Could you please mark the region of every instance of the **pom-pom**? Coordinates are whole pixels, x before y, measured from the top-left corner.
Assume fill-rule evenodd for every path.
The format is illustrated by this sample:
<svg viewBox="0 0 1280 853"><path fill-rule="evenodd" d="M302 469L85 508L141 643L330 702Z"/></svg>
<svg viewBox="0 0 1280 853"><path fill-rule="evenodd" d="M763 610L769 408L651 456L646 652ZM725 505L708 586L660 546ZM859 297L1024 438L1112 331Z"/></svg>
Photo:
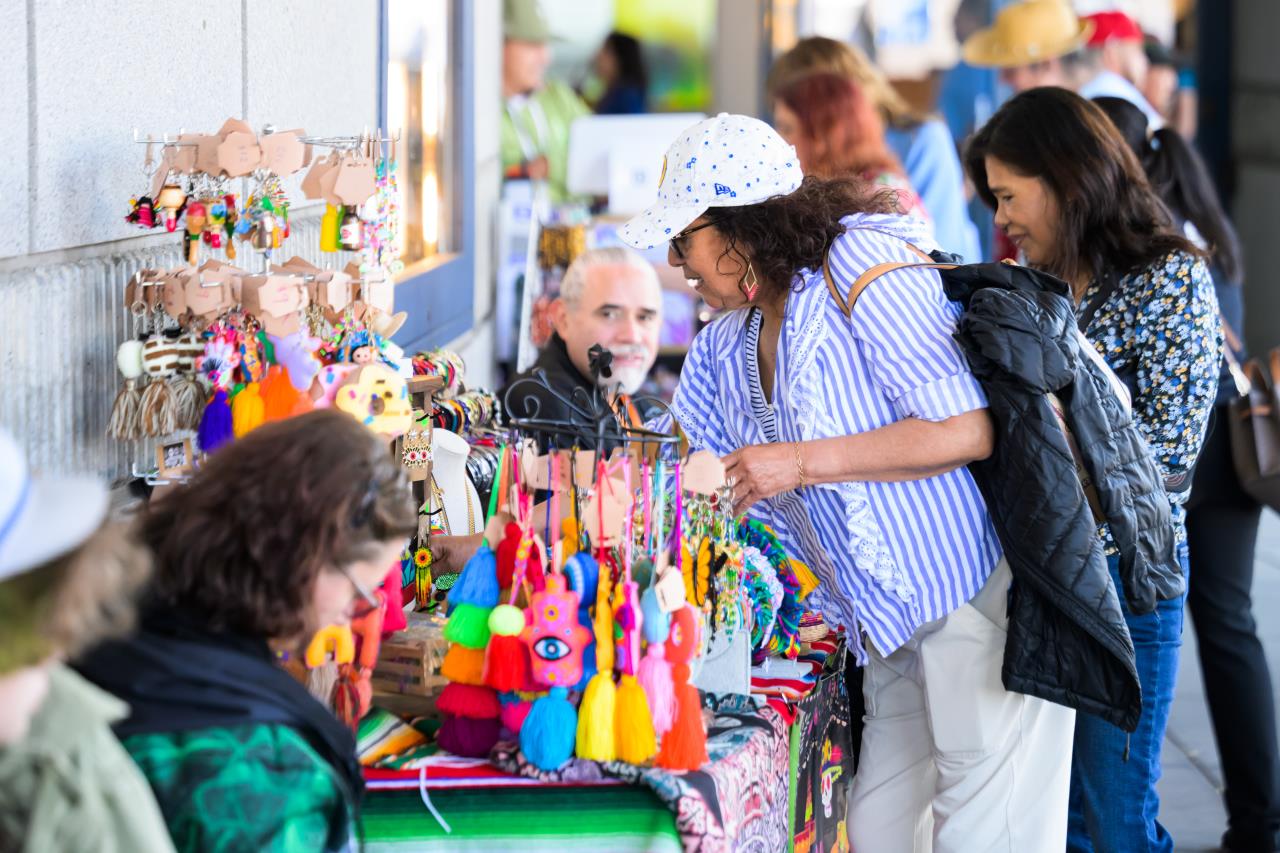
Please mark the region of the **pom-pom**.
<svg viewBox="0 0 1280 853"><path fill-rule="evenodd" d="M706 748L706 732L702 716L701 701L697 690L689 681L690 672L687 664L679 663L673 666L673 681L675 685L676 713L671 729L664 735L656 764L664 769L692 771L698 769L709 760Z"/></svg>
<svg viewBox="0 0 1280 853"><path fill-rule="evenodd" d="M484 679L486 684L495 689L502 691L512 691L522 689L530 678L530 657L528 648L518 636L493 633L486 651L484 670ZM491 617L490 624L491 633L493 629Z"/></svg>
<svg viewBox="0 0 1280 853"><path fill-rule="evenodd" d="M259 384L251 381L237 394L231 404L233 420L233 429L235 437L240 438L264 422L265 416L265 407L260 393Z"/></svg>
<svg viewBox="0 0 1280 853"><path fill-rule="evenodd" d="M113 438L124 441L140 438L140 406L141 396L136 379L126 379L113 404L108 427L108 435Z"/></svg>
<svg viewBox="0 0 1280 853"><path fill-rule="evenodd" d="M565 561L563 571L569 581L569 588L579 593L582 607L587 607L596 599L600 570L598 562L587 552L579 552Z"/></svg>
<svg viewBox="0 0 1280 853"><path fill-rule="evenodd" d="M197 437L200 449L205 453L211 453L233 439L232 416L226 390L219 388L214 394L206 407L197 432Z"/></svg>
<svg viewBox="0 0 1280 853"><path fill-rule="evenodd" d="M634 675L622 674L618 688L615 713L615 742L618 759L634 764L642 764L653 758L657 750L655 729L646 694Z"/></svg>
<svg viewBox="0 0 1280 853"><path fill-rule="evenodd" d="M483 671L485 653L483 649L472 649L459 644L452 644L447 651L441 667L441 675L449 681L477 686L484 686Z"/></svg>
<svg viewBox="0 0 1280 853"><path fill-rule="evenodd" d="M503 588L508 588L513 584L516 554L522 536L521 527L512 521L506 525L501 542L495 548L496 570L499 586Z"/></svg>
<svg viewBox="0 0 1280 853"><path fill-rule="evenodd" d="M456 755L475 758L485 758L498 740L501 726L498 718L482 719L448 716L444 720L437 734L437 742L440 747Z"/></svg>
<svg viewBox="0 0 1280 853"><path fill-rule="evenodd" d="M496 692L490 688L450 682L442 691L437 701L437 709L443 714L480 719L497 719L500 715L501 709Z"/></svg>
<svg viewBox="0 0 1280 853"><path fill-rule="evenodd" d="M572 756L576 737L576 711L567 699L567 690L563 687L554 687L548 694L535 701L520 730L520 744L525 757L538 768L545 771L556 771Z"/></svg>
<svg viewBox="0 0 1280 853"><path fill-rule="evenodd" d="M639 666L638 679L647 697L655 731L658 736L663 736L671 727L675 716L674 699L674 688L670 664L665 659L664 650L661 645L654 644L649 646L646 654Z"/></svg>
<svg viewBox="0 0 1280 853"><path fill-rule="evenodd" d="M576 752L579 757L597 761L611 761L617 758L614 729L614 718L616 710L616 689L611 673L602 671L593 676L588 683L581 700L576 737Z"/></svg>
<svg viewBox="0 0 1280 853"><path fill-rule="evenodd" d="M499 602L500 593L497 576L494 552L486 544L482 544L475 554L467 561L457 581L448 594L448 602L451 607L463 604L469 604L487 610L494 608Z"/></svg>
<svg viewBox="0 0 1280 853"><path fill-rule="evenodd" d="M483 650L489 641L490 634L488 624L490 610L470 604L462 603L454 607L450 614L444 630L444 640L471 648Z"/></svg>
<svg viewBox="0 0 1280 853"><path fill-rule="evenodd" d="M513 694L504 694L513 697L509 700L502 699L500 718L504 728L514 735L518 735L532 707L532 703L520 699Z"/></svg>
<svg viewBox="0 0 1280 853"><path fill-rule="evenodd" d="M524 613L521 609L509 604L497 605L490 613L488 623L491 634L501 636L518 636L523 630L526 625L526 618Z"/></svg>

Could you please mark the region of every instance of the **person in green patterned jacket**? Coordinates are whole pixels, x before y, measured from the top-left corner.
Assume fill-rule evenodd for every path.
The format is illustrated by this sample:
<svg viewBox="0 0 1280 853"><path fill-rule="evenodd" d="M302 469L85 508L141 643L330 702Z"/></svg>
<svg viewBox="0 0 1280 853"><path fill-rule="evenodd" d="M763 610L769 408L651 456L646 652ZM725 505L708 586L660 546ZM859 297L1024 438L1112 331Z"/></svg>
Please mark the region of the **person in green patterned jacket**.
<svg viewBox="0 0 1280 853"><path fill-rule="evenodd" d="M380 604L372 590L384 579L418 522L404 473L375 434L343 412L322 410L263 426L214 454L190 482L151 502L138 521L139 536L155 555L156 574L146 595L137 636L100 647L79 666L86 677L130 704L132 713L116 730L153 789L177 849L185 851L343 851L357 848L357 812L363 788L352 733L277 664L280 653L299 654L319 627L349 621L360 610Z"/></svg>

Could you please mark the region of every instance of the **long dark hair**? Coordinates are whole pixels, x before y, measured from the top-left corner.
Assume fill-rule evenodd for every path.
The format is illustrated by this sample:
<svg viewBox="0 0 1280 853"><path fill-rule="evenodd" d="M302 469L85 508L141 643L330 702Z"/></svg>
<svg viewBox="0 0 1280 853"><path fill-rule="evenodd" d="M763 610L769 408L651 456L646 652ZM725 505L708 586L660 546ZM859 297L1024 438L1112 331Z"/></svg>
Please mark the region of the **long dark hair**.
<svg viewBox="0 0 1280 853"><path fill-rule="evenodd" d="M380 544L414 534L418 521L403 469L393 460L386 443L349 415L330 408L266 424L212 455L191 481L150 504L139 520L140 539L155 555L156 569L148 605L175 608L211 629L264 639L293 638L310 626L304 622L314 580L321 571L374 556Z"/></svg>
<svg viewBox="0 0 1280 853"><path fill-rule="evenodd" d="M648 81L647 69L643 57L640 42L634 37L614 30L605 38L604 47L614 55L618 68L618 78L611 83L611 88L634 86L642 91L647 91Z"/></svg>
<svg viewBox="0 0 1280 853"><path fill-rule="evenodd" d="M851 177L825 179L808 175L794 192L747 206L710 208L705 212L707 217L725 238L726 246L721 260L736 250L739 257L747 257L764 287L777 289L788 288L799 270L819 268L830 245L845 230L839 220L846 215L859 212L898 213L898 197L895 190Z"/></svg>
<svg viewBox="0 0 1280 853"><path fill-rule="evenodd" d="M1082 277L1123 276L1156 263L1172 252L1181 251L1198 257L1203 254L1177 230L1167 208L1152 188L1136 156L1101 109L1075 93L1055 86L1025 90L1005 103L968 144L964 157L966 169L983 201L994 210L997 205L988 183L985 158L992 155L1020 175L1041 179L1057 199L1060 217L1056 255L1045 264L1046 270L1071 282Z"/></svg>
<svg viewBox="0 0 1280 853"><path fill-rule="evenodd" d="M1147 116L1137 107L1121 97L1094 97L1093 102L1110 118L1142 164L1154 189L1161 197L1176 219L1191 222L1207 243L1214 261L1228 282L1237 283L1242 277L1241 249L1235 229L1222 208L1218 195L1200 155L1176 130L1166 126L1148 136Z"/></svg>

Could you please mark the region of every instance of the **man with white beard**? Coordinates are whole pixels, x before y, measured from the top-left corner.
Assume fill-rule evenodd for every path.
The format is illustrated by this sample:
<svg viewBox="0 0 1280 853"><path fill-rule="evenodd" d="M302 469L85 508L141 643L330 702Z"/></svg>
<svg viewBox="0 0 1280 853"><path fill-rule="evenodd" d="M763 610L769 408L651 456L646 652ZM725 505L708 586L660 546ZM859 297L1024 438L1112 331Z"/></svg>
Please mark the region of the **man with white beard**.
<svg viewBox="0 0 1280 853"><path fill-rule="evenodd" d="M545 371L549 383L561 397L576 401L579 408L592 393L590 350L597 345L612 353L609 376L600 376L601 387L611 390L617 386L625 394L634 394L641 388L656 358L661 324L661 297L659 281L653 266L632 250L621 246L589 250L573 261L564 275L558 299L551 305L550 318L555 331L530 370L518 376L509 386L530 377L537 368ZM510 405L509 418L534 417L541 419L581 422L582 418L550 394L539 392L532 383L523 383L507 398L505 389L499 398Z"/></svg>

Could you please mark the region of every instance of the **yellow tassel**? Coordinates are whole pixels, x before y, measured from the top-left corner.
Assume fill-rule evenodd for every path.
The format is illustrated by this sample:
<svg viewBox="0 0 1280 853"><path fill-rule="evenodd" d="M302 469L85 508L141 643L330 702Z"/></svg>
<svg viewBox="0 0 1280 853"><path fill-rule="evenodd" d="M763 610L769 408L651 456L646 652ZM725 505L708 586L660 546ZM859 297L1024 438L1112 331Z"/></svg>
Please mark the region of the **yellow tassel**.
<svg viewBox="0 0 1280 853"><path fill-rule="evenodd" d="M242 437L263 423L265 415L265 405L259 392L259 385L255 382L250 382L236 395L232 402L233 433L237 439Z"/></svg>
<svg viewBox="0 0 1280 853"><path fill-rule="evenodd" d="M567 560L579 551L579 532L577 523L574 517L570 516L563 519L561 523L561 558Z"/></svg>
<svg viewBox="0 0 1280 853"><path fill-rule="evenodd" d="M576 755L581 758L598 761L614 761L617 756L615 737L616 690L610 670L600 670L589 680L580 705L576 741Z"/></svg>
<svg viewBox="0 0 1280 853"><path fill-rule="evenodd" d="M623 674L617 690L615 720L615 740L617 756L620 760L633 764L643 764L651 760L657 753L656 736L646 694L634 675Z"/></svg>
<svg viewBox="0 0 1280 853"><path fill-rule="evenodd" d="M602 566L598 583L596 607L593 626L596 644L596 662L598 672L611 672L615 663L615 654L613 638L613 608L610 603L611 584L608 570Z"/></svg>

